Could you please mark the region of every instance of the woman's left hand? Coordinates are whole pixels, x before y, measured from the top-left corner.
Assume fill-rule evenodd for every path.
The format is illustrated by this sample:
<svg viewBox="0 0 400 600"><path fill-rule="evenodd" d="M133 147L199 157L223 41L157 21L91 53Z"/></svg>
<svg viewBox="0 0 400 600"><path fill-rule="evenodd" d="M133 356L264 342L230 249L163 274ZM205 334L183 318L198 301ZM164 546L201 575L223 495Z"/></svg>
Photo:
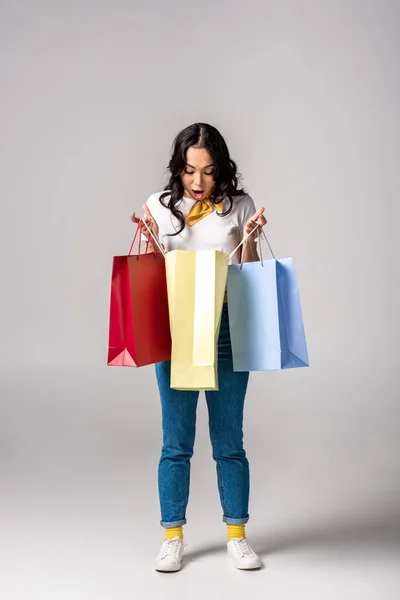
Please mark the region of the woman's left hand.
<svg viewBox="0 0 400 600"><path fill-rule="evenodd" d="M249 219L244 228L244 236L248 235L252 231L258 226L263 227L267 222L263 214L265 209L264 207L260 207L253 216ZM259 233L258 227L247 239L247 241L254 241Z"/></svg>

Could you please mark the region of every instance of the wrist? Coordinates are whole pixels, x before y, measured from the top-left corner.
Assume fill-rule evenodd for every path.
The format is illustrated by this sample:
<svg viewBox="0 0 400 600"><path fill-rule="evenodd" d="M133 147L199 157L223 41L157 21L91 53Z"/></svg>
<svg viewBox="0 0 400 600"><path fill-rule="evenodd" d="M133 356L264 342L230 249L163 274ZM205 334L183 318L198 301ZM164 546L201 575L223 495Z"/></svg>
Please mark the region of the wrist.
<svg viewBox="0 0 400 600"><path fill-rule="evenodd" d="M154 250L156 253L160 253L160 250L156 244L150 243L149 243L147 247L146 253L154 253ZM163 251L165 252L165 250L164 245L160 243L160 245Z"/></svg>

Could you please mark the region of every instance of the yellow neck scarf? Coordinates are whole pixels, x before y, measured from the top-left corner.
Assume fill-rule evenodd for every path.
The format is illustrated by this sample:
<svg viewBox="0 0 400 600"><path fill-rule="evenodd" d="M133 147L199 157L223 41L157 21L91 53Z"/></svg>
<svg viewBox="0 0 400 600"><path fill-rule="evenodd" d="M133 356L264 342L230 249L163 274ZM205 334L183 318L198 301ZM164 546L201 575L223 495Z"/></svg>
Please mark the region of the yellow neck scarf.
<svg viewBox="0 0 400 600"><path fill-rule="evenodd" d="M218 211L221 212L223 211L223 202L217 198L217 202L210 202L215 199L211 189L209 194L202 200L199 201L194 204L186 218L186 224L191 227L192 226L209 214L213 212L213 206L215 206ZM191 198L190 194L184 189L184 196Z"/></svg>

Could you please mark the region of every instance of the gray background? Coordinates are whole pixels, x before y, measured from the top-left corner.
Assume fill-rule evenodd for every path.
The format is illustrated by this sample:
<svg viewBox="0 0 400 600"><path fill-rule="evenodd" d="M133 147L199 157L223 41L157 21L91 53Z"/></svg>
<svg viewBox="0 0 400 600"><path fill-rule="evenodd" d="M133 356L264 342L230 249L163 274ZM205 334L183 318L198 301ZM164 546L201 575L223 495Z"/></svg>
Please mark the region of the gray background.
<svg viewBox="0 0 400 600"><path fill-rule="evenodd" d="M1 248L0 587L4 599L95 599L231 597L332 599L398 599L400 592L399 555L399 277L397 236L399 212L399 3L393 0L170 1L0 1L1 128ZM161 542L156 474L161 441L159 401L152 367L137 370L106 367L111 256L127 252L134 232L128 215L164 185L171 143L178 130L195 121L211 122L223 133L256 206L266 206L269 238L277 255L295 257L311 364L309 369L252 374L245 412L245 443L251 466L252 488L248 537L267 567L256 573L237 572L225 556L225 537L208 434L206 407L201 396L188 514L186 567L172 577L154 572L153 564Z"/></svg>

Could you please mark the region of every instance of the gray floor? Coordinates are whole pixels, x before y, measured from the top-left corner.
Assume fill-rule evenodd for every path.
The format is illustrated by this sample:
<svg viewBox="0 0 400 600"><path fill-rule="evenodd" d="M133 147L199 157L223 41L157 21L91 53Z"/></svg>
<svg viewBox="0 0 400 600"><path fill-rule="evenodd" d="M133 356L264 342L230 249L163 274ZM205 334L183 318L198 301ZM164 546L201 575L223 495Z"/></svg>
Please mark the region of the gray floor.
<svg viewBox="0 0 400 600"><path fill-rule="evenodd" d="M226 555L225 535L208 438L206 404L200 400L195 455L193 459L191 493L184 536L187 542L185 564L179 574L156 573L153 566L163 536L159 520L156 474L159 446L159 408L150 371L135 371L135 380L148 381L147 398L131 397L126 393L133 381L133 370L101 369L96 373L33 372L22 380L4 377L1 449L1 527L0 592L3 599L73 600L147 598L211 598L232 597L275 598L397 600L400 596L400 522L396 496L397 483L384 468L382 449L358 435L358 445L350 444L339 412L317 422L315 406L313 418L299 420L300 409L307 414L307 406L270 400L264 406L265 423L253 418L260 400L255 394L260 378L250 385L247 409L246 447L252 468L251 518L247 527L248 537L265 564L258 572L238 572ZM117 380L121 383L117 394L114 387Z"/></svg>

